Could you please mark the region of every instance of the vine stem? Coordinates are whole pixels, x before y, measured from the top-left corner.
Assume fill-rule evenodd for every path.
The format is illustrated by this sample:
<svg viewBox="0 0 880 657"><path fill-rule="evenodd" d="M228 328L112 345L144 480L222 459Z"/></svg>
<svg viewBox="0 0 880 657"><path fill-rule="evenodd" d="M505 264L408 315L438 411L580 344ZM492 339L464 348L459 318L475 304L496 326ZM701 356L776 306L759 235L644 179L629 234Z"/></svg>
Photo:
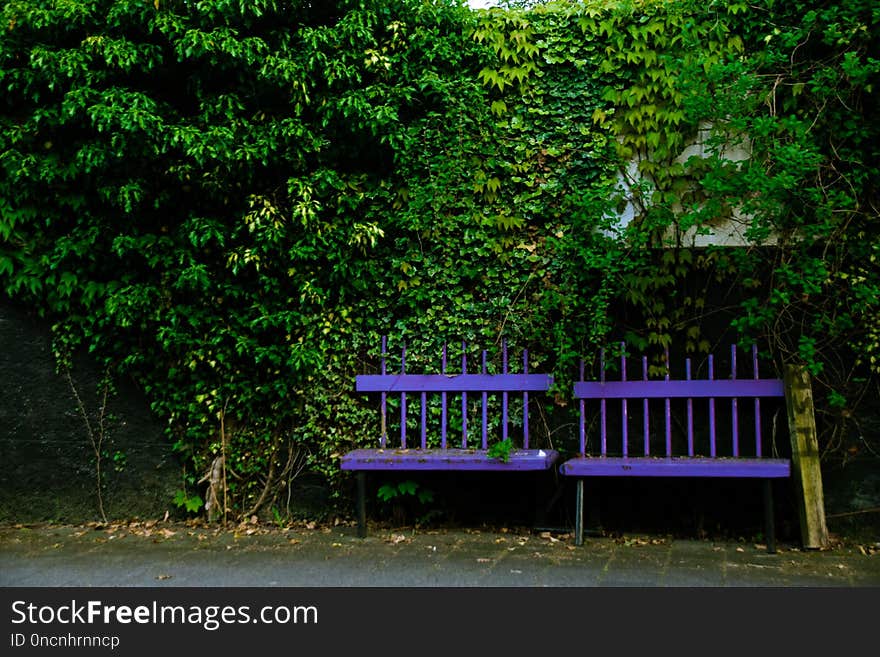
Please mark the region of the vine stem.
<svg viewBox="0 0 880 657"><path fill-rule="evenodd" d="M103 503L102 484L102 459L101 450L104 437L104 420L108 394L108 387L104 385L98 421L98 431L96 435L89 418L86 409L71 374L69 367L65 367L65 374L80 414L85 424L87 435L91 444L95 459L96 475L96 487L98 507L103 523L107 523L107 519Z"/></svg>
<svg viewBox="0 0 880 657"><path fill-rule="evenodd" d="M871 508L863 509L826 515L826 518L832 518L845 517L869 513L875 513L880 512L880 507L873 507Z"/></svg>
<svg viewBox="0 0 880 657"><path fill-rule="evenodd" d="M227 439L225 429L225 416L228 403L227 399L220 414L221 453L222 461L223 502L223 524L225 529L227 526L228 510L228 506L227 491L228 493L227 480L226 455Z"/></svg>

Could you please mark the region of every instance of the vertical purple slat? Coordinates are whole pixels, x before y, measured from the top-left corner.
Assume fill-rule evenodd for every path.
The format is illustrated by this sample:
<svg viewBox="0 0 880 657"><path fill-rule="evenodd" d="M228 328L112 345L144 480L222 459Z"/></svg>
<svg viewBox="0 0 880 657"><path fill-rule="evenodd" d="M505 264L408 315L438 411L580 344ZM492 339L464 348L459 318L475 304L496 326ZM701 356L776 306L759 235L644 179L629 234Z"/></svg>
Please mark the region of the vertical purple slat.
<svg viewBox="0 0 880 657"><path fill-rule="evenodd" d="M739 456L738 416L737 405L737 398L733 398L731 403L732 413L732 454L735 458ZM737 375L737 367L736 363L737 351L737 347L735 344L731 346L731 378L736 381Z"/></svg>
<svg viewBox="0 0 880 657"><path fill-rule="evenodd" d="M488 395L486 391L482 391L482 436L481 445L483 450L487 449L488 425L487 407L488 401ZM487 353L484 349L482 352L482 374L487 374Z"/></svg>
<svg viewBox="0 0 880 657"><path fill-rule="evenodd" d="M462 441L461 446L463 449L467 448L467 392L462 391ZM461 368L462 374L467 374L466 342L462 341L462 355Z"/></svg>
<svg viewBox="0 0 880 657"><path fill-rule="evenodd" d="M579 411L580 415L579 424L579 439L580 455L586 455L585 424L585 399L579 399ZM579 378L580 382L584 382L584 362L581 358L579 366Z"/></svg>
<svg viewBox="0 0 880 657"><path fill-rule="evenodd" d="M671 403L669 398L664 399L665 415L665 442L666 456L670 458L672 453L671 430ZM670 359L668 347L666 348L664 352L666 365L665 381L670 381Z"/></svg>
<svg viewBox="0 0 880 657"><path fill-rule="evenodd" d="M607 400L603 399L600 402L600 438L601 442L600 447L601 455L604 456L607 454L607 424L606 401ZM605 383L605 351L603 348L600 352L600 382Z"/></svg>
<svg viewBox="0 0 880 657"><path fill-rule="evenodd" d="M622 429L621 433L622 443L622 454L624 457L628 456L628 418L627 399L625 398L621 400L622 402ZM626 348L625 343L621 343L621 381L627 381L626 370Z"/></svg>
<svg viewBox="0 0 880 657"><path fill-rule="evenodd" d="M506 391L502 393L502 442L508 438L508 394ZM503 373L508 374L508 360L507 343L505 338L502 345L502 355Z"/></svg>
<svg viewBox="0 0 880 657"><path fill-rule="evenodd" d="M381 430L380 445L382 449L386 448L387 440L387 392L381 392ZM382 375L387 374L386 363L386 358L387 336L383 335L381 341L381 371Z"/></svg>
<svg viewBox="0 0 880 657"><path fill-rule="evenodd" d="M688 456L694 456L694 445L693 422L693 402L692 398L687 398L687 434ZM691 381L691 358L686 358L686 380Z"/></svg>
<svg viewBox="0 0 880 657"><path fill-rule="evenodd" d="M402 391L401 396L401 448L406 449L406 393ZM401 374L405 374L406 349L405 342L402 348L401 365Z"/></svg>
<svg viewBox="0 0 880 657"><path fill-rule="evenodd" d="M445 391L441 393L441 447L446 450L447 444L447 394ZM445 343L442 351L441 374L445 375L447 367L447 347Z"/></svg>
<svg viewBox="0 0 880 657"><path fill-rule="evenodd" d="M523 449L529 449L529 434L528 411L528 406L529 396L528 391L523 391ZM528 350L524 348L523 355L523 373L528 375Z"/></svg>
<svg viewBox="0 0 880 657"><path fill-rule="evenodd" d="M715 406L715 402L714 398L709 398L709 405L710 445L710 456L714 458L717 456L716 440L716 429ZM714 360L713 355L709 355L708 360L708 377L710 381L714 379Z"/></svg>
<svg viewBox="0 0 880 657"><path fill-rule="evenodd" d="M762 455L761 421L760 404L760 398L754 398L755 420L755 430L756 452L756 457L761 459ZM755 380L759 379L759 371L757 346L752 344L753 375Z"/></svg>
<svg viewBox="0 0 880 657"><path fill-rule="evenodd" d="M649 411L649 403L646 397L643 401L643 422L644 444L643 452L645 456L650 456ZM643 380L648 382L648 363L647 356L642 357Z"/></svg>

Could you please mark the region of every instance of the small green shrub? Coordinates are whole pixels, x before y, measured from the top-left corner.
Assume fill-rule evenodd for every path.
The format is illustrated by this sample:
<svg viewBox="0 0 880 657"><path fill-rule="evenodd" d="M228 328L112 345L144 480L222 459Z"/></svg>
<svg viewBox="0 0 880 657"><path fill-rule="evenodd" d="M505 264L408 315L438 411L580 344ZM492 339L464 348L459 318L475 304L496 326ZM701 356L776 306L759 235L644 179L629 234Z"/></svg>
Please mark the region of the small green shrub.
<svg viewBox="0 0 880 657"><path fill-rule="evenodd" d="M490 446L487 451L487 455L491 458L495 458L500 460L503 462L509 462L511 452L513 448L513 443L511 439L507 438Z"/></svg>

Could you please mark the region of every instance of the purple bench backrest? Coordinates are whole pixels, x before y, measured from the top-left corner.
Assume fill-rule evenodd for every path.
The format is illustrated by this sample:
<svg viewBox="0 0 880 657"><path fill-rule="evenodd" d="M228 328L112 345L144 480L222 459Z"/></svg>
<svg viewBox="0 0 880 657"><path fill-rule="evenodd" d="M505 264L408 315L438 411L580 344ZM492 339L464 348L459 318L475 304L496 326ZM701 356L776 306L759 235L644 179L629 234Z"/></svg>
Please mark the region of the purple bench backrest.
<svg viewBox="0 0 880 657"><path fill-rule="evenodd" d="M486 450L488 443L488 394L500 392L502 401L502 440L508 439L509 393L522 394L523 404L523 449L529 449L529 392L547 391L552 384L552 377L545 374L528 374L528 350L523 350L523 373L512 373L508 372L508 354L506 340L502 347L502 374L488 374L487 352L482 350L481 373L467 373L467 344L462 342L461 371L457 374L447 374L447 348L443 348L441 370L440 374L406 374L406 347L402 347L400 372L388 374L386 358L387 339L382 337L381 375L356 375L356 390L360 392L381 392L381 434L380 443L383 450L387 445L387 394L400 394L400 448L407 448L406 424L407 412L407 393L420 393L421 429L419 446L423 449L427 447L427 393L438 393L441 398L441 448L447 449L448 394L461 394L461 448L468 448L468 392L481 394L481 448Z"/></svg>
<svg viewBox="0 0 880 657"><path fill-rule="evenodd" d="M718 457L718 443L716 425L716 399L729 399L731 406L731 456L740 457L739 398L752 398L754 405L754 423L755 457L762 458L761 398L784 397L784 388L781 379L759 379L757 348L752 346L752 379L737 379L737 346L731 346L731 374L729 379L715 379L713 355L708 357L708 379L691 379L691 358L685 360L685 379L671 379L668 368L669 356L666 352L667 371L663 380L649 380L647 357L642 357L642 379L627 380L625 345L622 345L620 381L605 381L605 350L600 353L600 381L584 382L584 364L580 364L580 381L574 384L574 397L579 400L580 420L579 428L580 454L586 455L586 400L599 400L600 434L600 454L604 456L608 454L607 399L621 400L621 447L623 456L629 456L628 416L628 400L642 400L643 436L642 456L652 456L650 446L650 420L649 399L664 399L665 437L665 456L673 457L671 399L685 399L687 420L687 456L695 456L693 399L708 399L709 457Z"/></svg>

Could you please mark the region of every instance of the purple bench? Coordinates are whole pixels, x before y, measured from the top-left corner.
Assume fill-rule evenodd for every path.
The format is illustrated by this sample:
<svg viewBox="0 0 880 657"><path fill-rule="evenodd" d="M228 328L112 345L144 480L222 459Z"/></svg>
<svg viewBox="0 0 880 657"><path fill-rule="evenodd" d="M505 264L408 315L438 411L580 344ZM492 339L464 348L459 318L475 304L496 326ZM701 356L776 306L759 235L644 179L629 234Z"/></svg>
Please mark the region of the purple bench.
<svg viewBox="0 0 880 657"><path fill-rule="evenodd" d="M406 348L402 348L400 373L387 373L386 340L382 338L381 374L356 376L357 392L379 393L381 427L378 447L350 451L341 458L341 469L357 472L357 497L358 535L366 536L365 497L365 474L369 471L484 471L517 472L550 470L560 457L557 451L531 448L529 434L529 394L547 392L552 383L552 376L528 373L528 352L523 351L523 373L509 373L507 345L502 348L502 374L488 374L487 352L483 350L480 373L468 373L467 344L462 344L461 368L459 373L447 373L447 349L443 350L441 372L437 374L406 374ZM492 454L489 443L499 440L498 436L490 437L489 412L489 396L501 396L500 441L512 441L509 432L509 399L512 394L522 396L522 435L520 444L499 457ZM416 397L420 418L420 433L414 445L407 435L408 394ZM439 395L441 408L439 435L432 431L429 438L427 411L430 395ZM460 431L453 437L449 422L449 400L460 403ZM388 413L389 395L399 396L400 418L394 421ZM393 421L399 426L399 442L394 445L389 438L389 424ZM476 439L469 432L469 419L480 418L480 431Z"/></svg>
<svg viewBox="0 0 880 657"><path fill-rule="evenodd" d="M761 398L784 398L782 379L759 379L757 349L751 351L752 378L737 378L736 345L731 348L731 378L715 379L713 356L708 357L708 376L704 379L691 379L691 360L686 359L685 379L671 379L668 371L663 380L649 380L647 358L643 356L641 379L627 380L626 355L620 358L620 381L606 381L604 350L600 357L600 381L585 381L582 362L579 382L574 384L574 396L580 407L579 454L560 465L561 474L576 478L575 543L583 544L584 477L677 477L758 479L763 481L765 526L768 552L776 552L771 481L791 476L791 459L768 457L762 443ZM588 450L586 436L587 402L598 403L598 450ZM684 426L673 441L673 403L681 410L675 416L684 418ZM662 420L659 430L652 426L652 408L662 402ZM740 420L747 413L752 429L748 438L743 439ZM722 404L729 409L729 420L723 435L719 435L720 413L726 412ZM695 414L701 410L701 431L695 431ZM615 429L612 442L608 424L613 422ZM700 409L694 406L697 399L704 407ZM630 435L630 428L636 428L635 435ZM743 407L741 400L751 403Z"/></svg>

